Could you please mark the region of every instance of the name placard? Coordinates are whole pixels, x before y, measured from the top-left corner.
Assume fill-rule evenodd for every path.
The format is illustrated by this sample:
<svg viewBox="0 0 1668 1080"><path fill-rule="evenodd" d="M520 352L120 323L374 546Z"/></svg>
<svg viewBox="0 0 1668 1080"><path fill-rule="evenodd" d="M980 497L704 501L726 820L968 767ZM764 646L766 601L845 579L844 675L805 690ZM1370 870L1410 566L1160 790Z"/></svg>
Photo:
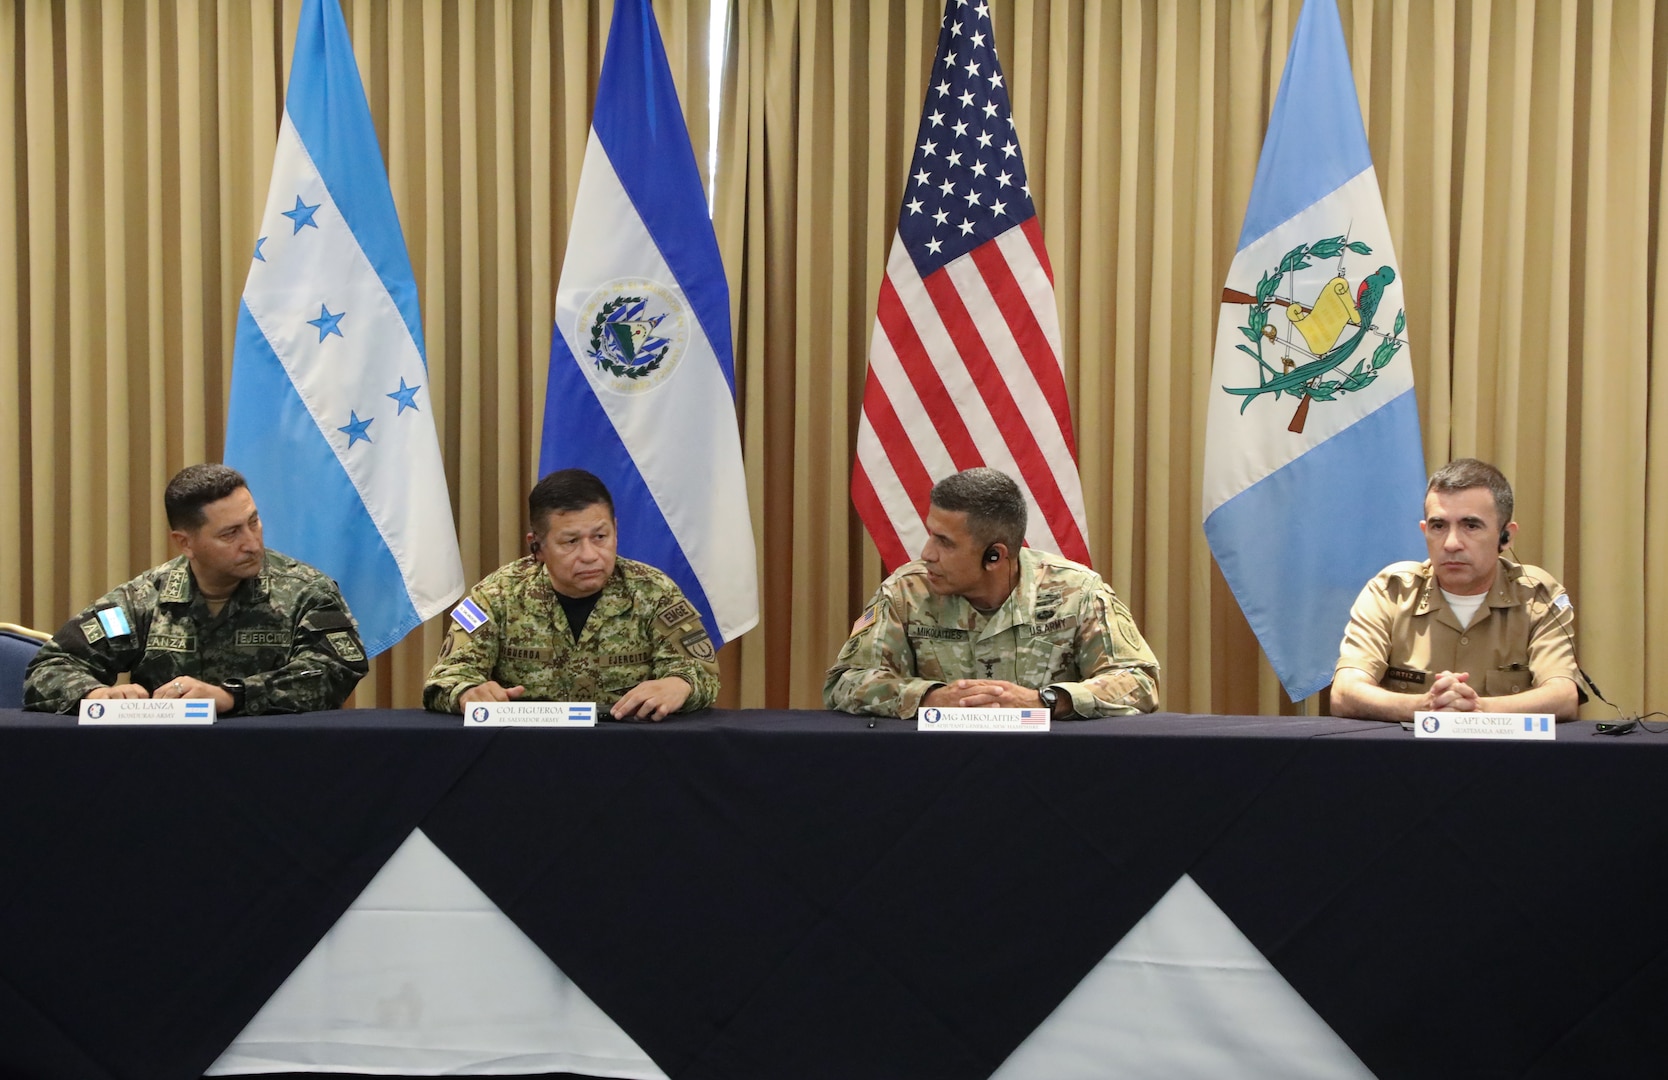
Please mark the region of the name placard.
<svg viewBox="0 0 1668 1080"><path fill-rule="evenodd" d="M477 702L466 706L464 710L464 723L466 727L528 727L551 728L594 727L598 721L595 702Z"/></svg>
<svg viewBox="0 0 1668 1080"><path fill-rule="evenodd" d="M996 708L928 707L917 710L917 731L985 731L990 732L1049 731L1051 719L1050 712L1044 708Z"/></svg>
<svg viewBox="0 0 1668 1080"><path fill-rule="evenodd" d="M81 700L79 707L79 723L83 725L127 726L158 725L211 725L216 722L217 712L214 701L206 699L113 699Z"/></svg>
<svg viewBox="0 0 1668 1080"><path fill-rule="evenodd" d="M1462 712L1420 712L1415 715L1414 732L1417 738L1449 739L1556 740L1556 725L1554 716L1535 714Z"/></svg>

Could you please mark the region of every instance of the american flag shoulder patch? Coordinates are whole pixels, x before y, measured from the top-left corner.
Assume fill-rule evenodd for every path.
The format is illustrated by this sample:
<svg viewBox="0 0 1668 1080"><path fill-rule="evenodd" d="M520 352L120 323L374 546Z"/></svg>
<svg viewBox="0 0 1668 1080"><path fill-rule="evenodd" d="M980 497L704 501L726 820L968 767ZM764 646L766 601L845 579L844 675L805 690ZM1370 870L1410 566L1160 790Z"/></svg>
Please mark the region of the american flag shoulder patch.
<svg viewBox="0 0 1668 1080"><path fill-rule="evenodd" d="M472 598L465 598L452 612L451 617L458 625L468 633L472 634L481 626L490 621L488 616L480 606L476 604Z"/></svg>
<svg viewBox="0 0 1668 1080"><path fill-rule="evenodd" d="M854 636L873 625L877 617L876 605L870 604L854 623L848 636Z"/></svg>

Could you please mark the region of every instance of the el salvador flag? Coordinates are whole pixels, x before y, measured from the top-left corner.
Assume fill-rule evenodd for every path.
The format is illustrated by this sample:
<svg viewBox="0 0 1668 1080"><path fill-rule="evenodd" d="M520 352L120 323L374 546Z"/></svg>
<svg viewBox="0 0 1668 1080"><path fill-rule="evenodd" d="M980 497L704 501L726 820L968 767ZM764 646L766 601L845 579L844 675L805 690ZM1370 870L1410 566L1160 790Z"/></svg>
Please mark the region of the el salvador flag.
<svg viewBox="0 0 1668 1080"><path fill-rule="evenodd" d="M1406 330L1402 286L1357 100L1339 17L1333 0L1308 0L1301 12L1267 132L1241 235L1222 296L1207 419L1203 509L1205 532L1215 558L1289 696L1298 701L1329 685L1352 602L1370 578L1393 561L1424 557L1418 527L1426 478Z"/></svg>
<svg viewBox="0 0 1668 1080"><path fill-rule="evenodd" d="M381 653L463 593L463 573L434 422L416 286L358 70L337 0L306 0L303 6L267 205L262 217L238 318L224 460L246 475L271 547L311 564L337 580L357 621L368 654Z"/></svg>
<svg viewBox="0 0 1668 1080"><path fill-rule="evenodd" d="M597 100L557 294L540 462L541 475L569 466L586 469L605 481L616 503L620 553L668 572L699 611L716 646L737 637L759 621L755 554L734 404L734 378L727 284L691 145L649 0L617 0L597 91Z"/></svg>

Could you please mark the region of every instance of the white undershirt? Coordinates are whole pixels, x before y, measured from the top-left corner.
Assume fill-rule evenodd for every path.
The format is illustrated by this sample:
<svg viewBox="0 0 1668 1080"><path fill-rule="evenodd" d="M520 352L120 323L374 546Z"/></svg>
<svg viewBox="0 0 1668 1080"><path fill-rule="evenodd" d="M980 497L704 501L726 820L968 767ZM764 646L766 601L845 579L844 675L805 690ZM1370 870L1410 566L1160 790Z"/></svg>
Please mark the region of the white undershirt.
<svg viewBox="0 0 1668 1080"><path fill-rule="evenodd" d="M1487 598L1487 593L1461 596L1451 593L1443 588L1442 594L1463 628L1469 627L1474 617Z"/></svg>

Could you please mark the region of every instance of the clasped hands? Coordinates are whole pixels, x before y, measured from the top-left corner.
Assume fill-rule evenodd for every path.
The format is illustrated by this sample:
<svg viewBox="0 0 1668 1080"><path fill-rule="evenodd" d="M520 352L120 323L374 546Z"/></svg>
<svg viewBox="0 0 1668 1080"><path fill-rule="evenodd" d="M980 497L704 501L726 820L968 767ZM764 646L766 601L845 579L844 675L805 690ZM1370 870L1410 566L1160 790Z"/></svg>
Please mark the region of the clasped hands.
<svg viewBox="0 0 1668 1080"><path fill-rule="evenodd" d="M922 697L921 707L1016 708L1035 708L1043 706L1038 690L999 680L960 679L942 686L936 687Z"/></svg>
<svg viewBox="0 0 1668 1080"><path fill-rule="evenodd" d="M679 709L693 691L692 684L676 675L640 683L628 691L609 709L609 715L615 720L642 720L657 722ZM458 701L459 711L475 702L505 702L519 700L525 693L525 686L504 687L496 681L488 681L469 688L460 695Z"/></svg>
<svg viewBox="0 0 1668 1080"><path fill-rule="evenodd" d="M153 692L138 684L126 683L96 688L85 695L88 700L105 699L212 699L215 703L217 712L224 713L231 711L235 705L232 695L220 686L202 681L189 676L180 676L161 685Z"/></svg>
<svg viewBox="0 0 1668 1080"><path fill-rule="evenodd" d="M1477 711L1481 707L1478 692L1468 683L1469 673L1445 672L1438 673L1430 691L1418 701L1415 712L1434 711Z"/></svg>

